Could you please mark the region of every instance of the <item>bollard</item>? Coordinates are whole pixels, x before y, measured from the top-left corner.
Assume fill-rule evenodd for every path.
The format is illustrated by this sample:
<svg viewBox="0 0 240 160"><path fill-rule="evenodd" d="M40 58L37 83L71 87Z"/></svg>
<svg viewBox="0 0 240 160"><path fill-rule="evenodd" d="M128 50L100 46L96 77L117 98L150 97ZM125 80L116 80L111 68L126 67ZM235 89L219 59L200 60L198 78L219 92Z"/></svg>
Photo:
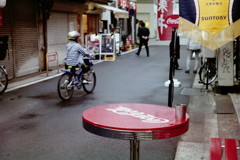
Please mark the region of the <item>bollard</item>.
<svg viewBox="0 0 240 160"><path fill-rule="evenodd" d="M186 104L178 104L177 106L176 104L175 111L175 117L176 121L182 121L186 119Z"/></svg>

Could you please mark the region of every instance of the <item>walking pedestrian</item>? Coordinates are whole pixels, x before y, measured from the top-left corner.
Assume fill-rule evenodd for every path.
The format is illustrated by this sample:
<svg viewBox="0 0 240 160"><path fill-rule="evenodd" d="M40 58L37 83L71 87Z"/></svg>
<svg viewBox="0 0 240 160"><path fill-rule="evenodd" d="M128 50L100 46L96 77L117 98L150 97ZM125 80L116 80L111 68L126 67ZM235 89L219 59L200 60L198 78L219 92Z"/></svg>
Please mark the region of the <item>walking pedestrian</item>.
<svg viewBox="0 0 240 160"><path fill-rule="evenodd" d="M195 75L197 72L197 71L199 63L199 55L201 51L201 45L198 43L192 40L189 40L188 46L188 50L189 50L186 62L186 69L185 73L189 74L190 72L190 63L192 55L195 53L194 60L195 58L195 62L193 72Z"/></svg>
<svg viewBox="0 0 240 160"><path fill-rule="evenodd" d="M136 19L136 35L138 35L139 28L141 27L141 23L143 23L143 21L141 20ZM137 36L136 40L136 44L139 45L140 44L140 40L138 36Z"/></svg>
<svg viewBox="0 0 240 160"><path fill-rule="evenodd" d="M148 28L145 27L145 23L143 21L140 25L142 26L140 28L139 26L138 35L138 36L140 40L139 49L138 47L138 52L136 53L135 54L139 56L141 51L142 45L144 44L146 49L147 55L148 58L149 56L149 49L148 44L150 32Z"/></svg>

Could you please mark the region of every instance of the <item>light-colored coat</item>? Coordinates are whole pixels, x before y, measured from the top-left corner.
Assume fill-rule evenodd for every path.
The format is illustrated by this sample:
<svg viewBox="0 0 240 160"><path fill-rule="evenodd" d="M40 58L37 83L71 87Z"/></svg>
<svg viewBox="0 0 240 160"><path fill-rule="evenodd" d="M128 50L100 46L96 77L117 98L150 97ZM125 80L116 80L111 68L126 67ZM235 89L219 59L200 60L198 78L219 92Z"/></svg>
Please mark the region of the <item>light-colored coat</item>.
<svg viewBox="0 0 240 160"><path fill-rule="evenodd" d="M200 50L201 49L201 45L198 43L192 40L189 40L188 47L189 50Z"/></svg>
<svg viewBox="0 0 240 160"><path fill-rule="evenodd" d="M83 57L87 55L89 55L85 48L84 48L79 44L74 41L69 41L69 42L66 46L67 51L66 64L70 66L77 66L79 64L84 64Z"/></svg>

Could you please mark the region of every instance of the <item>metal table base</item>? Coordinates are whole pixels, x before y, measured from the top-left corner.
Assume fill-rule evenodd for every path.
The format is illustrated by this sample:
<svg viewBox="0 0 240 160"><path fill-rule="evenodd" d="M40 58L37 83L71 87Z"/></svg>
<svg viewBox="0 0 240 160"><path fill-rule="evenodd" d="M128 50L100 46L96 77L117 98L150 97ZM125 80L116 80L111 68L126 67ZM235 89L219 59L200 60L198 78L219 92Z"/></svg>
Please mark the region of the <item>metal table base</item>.
<svg viewBox="0 0 240 160"><path fill-rule="evenodd" d="M130 160L139 160L139 155L140 151L139 153L140 145L140 141L135 139L136 140L130 140Z"/></svg>

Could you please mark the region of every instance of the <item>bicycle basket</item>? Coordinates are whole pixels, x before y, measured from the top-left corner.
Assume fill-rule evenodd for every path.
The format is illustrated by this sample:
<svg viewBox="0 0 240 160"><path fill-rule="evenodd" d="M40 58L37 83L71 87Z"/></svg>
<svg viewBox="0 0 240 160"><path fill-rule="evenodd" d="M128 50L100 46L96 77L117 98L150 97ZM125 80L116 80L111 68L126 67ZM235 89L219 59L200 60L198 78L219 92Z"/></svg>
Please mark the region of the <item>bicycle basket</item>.
<svg viewBox="0 0 240 160"><path fill-rule="evenodd" d="M88 66L93 66L93 60L89 58L84 58L86 59L83 59L85 64Z"/></svg>

